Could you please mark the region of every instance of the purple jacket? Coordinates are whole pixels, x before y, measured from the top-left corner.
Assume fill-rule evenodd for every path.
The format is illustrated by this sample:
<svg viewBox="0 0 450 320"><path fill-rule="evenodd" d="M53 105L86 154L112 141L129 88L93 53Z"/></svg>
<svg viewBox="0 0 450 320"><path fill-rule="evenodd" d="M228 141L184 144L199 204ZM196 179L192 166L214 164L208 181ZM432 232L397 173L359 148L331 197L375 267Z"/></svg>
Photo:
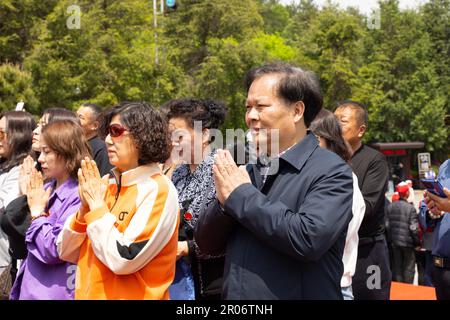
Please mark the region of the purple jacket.
<svg viewBox="0 0 450 320"><path fill-rule="evenodd" d="M55 191L56 181L50 182L45 185L45 189L52 185L53 190L49 200L48 208L49 217L40 217L32 222L27 232L25 239L28 251L27 257L23 260L13 286L10 298L12 300L70 300L74 298L75 280L76 265L60 260L57 251L56 242L58 235L62 229L67 218L76 212L79 208L81 203L78 193L78 183L74 180L70 178Z"/></svg>

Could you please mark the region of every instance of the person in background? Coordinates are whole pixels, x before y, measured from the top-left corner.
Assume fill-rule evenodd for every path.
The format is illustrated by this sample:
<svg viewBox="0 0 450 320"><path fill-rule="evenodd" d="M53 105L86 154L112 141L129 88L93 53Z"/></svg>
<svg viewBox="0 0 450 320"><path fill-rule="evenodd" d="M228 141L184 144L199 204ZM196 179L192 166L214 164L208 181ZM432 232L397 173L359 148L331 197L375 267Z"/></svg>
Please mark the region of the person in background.
<svg viewBox="0 0 450 320"><path fill-rule="evenodd" d="M46 125L50 122L56 120L70 120L80 124L79 120L77 116L73 111L62 108L56 107L58 108L51 108L45 109L41 117L38 122L36 127L33 131L32 144L32 149L36 154L36 158L38 158L40 153L40 137L42 129ZM39 162L37 162L36 167L38 171L41 171Z"/></svg>
<svg viewBox="0 0 450 320"><path fill-rule="evenodd" d="M359 187L363 195L366 206L364 218L359 230L359 240L358 257L355 274L353 278L352 287L355 300L389 300L392 275L389 264L389 253L385 235L385 211L386 201L385 194L387 189L389 172L386 159L381 153L363 144L362 140L366 132L368 124L368 111L362 104L352 101L345 101L340 103L335 111L341 125L344 139L348 142L352 150L351 166L358 179ZM378 276L381 285L371 288L368 284L373 274L373 266L377 266Z"/></svg>
<svg viewBox="0 0 450 320"><path fill-rule="evenodd" d="M41 152L38 160L41 164L42 174L33 167L27 186L27 200L32 222L26 233L25 239L28 253L20 268L11 293L11 300L73 300L74 286L70 281L70 277L75 275L76 267L60 259L57 251L56 240L67 218L76 212L80 206L80 199L78 192L77 172L81 164L82 158L90 154L89 146L80 126L71 120L57 120L50 123L43 128L40 137L40 146ZM48 182L44 184L43 174Z"/></svg>
<svg viewBox="0 0 450 320"><path fill-rule="evenodd" d="M414 206L416 202L415 193L413 188L413 184L411 180L407 180L404 182L408 185L409 189L409 195L407 201L407 202L413 204Z"/></svg>
<svg viewBox="0 0 450 320"><path fill-rule="evenodd" d="M11 201L5 208L4 216L2 222L5 232L7 232L10 246L9 251L13 259L18 261L26 258L27 252L27 247L25 241L26 232L31 223L30 216L30 212L27 199L27 185L34 167L41 172L41 167L39 162L36 163L34 159L38 159L40 154L40 136L43 127L51 122L59 120L68 120L79 124L78 118L74 112L63 108L50 108L45 110L37 125L32 132L32 139L30 140L33 156L27 156L22 162L19 174L20 193L18 197Z"/></svg>
<svg viewBox="0 0 450 320"><path fill-rule="evenodd" d="M101 114L102 110L97 104L86 103L81 105L77 112L80 122L86 137L88 140L92 150L93 159L96 163L99 170L101 176L108 174L113 167L109 162L106 146L104 141L99 138L98 133L99 123L99 118Z"/></svg>
<svg viewBox="0 0 450 320"><path fill-rule="evenodd" d="M356 264L358 253L358 241L359 243L358 231L364 217L365 209L364 199L358 186L358 177L352 172L353 182L353 199L352 210L353 216L348 227L343 257L344 271L341 281L342 294L345 300L353 300L352 285L352 278L355 272ZM350 148L346 143L342 136L342 131L338 120L334 114L328 110L322 109L311 125L309 129L318 137L320 146L338 154L342 159L348 163L351 158Z"/></svg>
<svg viewBox="0 0 450 320"><path fill-rule="evenodd" d="M443 187L447 198L444 198L434 195L427 191L424 194L424 200L419 213L419 219L421 224L425 229L429 228L433 230L433 237L432 256L433 262L432 277L432 281L436 291L437 300L450 300L450 220L450 194L449 190L450 186L450 159L447 159L439 168L437 179Z"/></svg>
<svg viewBox="0 0 450 320"><path fill-rule="evenodd" d="M31 142L32 132L36 125L34 118L28 112L20 111L11 111L0 114L0 208L1 212L0 217L0 275L12 263L10 270L12 279L14 279L17 269L16 260L12 258L9 252L10 247L9 242L8 218L3 213L6 207L16 198L20 196L19 185L19 178L20 164L24 158L33 153L31 149Z"/></svg>
<svg viewBox="0 0 450 320"><path fill-rule="evenodd" d="M400 200L400 196L398 192L396 191L392 194L391 201L391 202L395 202L399 200Z"/></svg>
<svg viewBox="0 0 450 320"><path fill-rule="evenodd" d="M387 231L391 240L393 261L393 280L399 282L413 284L415 272L415 250L420 247L419 234L419 229L417 213L413 205L407 202L409 195L409 186L405 183L400 183L396 189L401 199L389 205L387 209L387 216L388 222Z"/></svg>
<svg viewBox="0 0 450 320"><path fill-rule="evenodd" d="M193 234L198 218L215 199L216 195L212 169L216 152L211 145L214 140L210 133L212 129L218 130L225 120L227 108L224 104L212 100L188 99L171 100L162 108L167 110L167 116L174 145L172 152L174 158L178 158L182 163L173 171L172 180L178 192L180 211L180 219L177 268L174 282L170 289L172 299L191 300L195 298L199 300L210 299L219 300L222 290L222 280L224 264L224 256L211 256L203 254L196 244ZM191 277L194 283L194 289L189 285ZM198 127L194 127L197 121Z"/></svg>
<svg viewBox="0 0 450 320"><path fill-rule="evenodd" d="M80 194L82 205L79 211L68 219L58 239L58 251L61 259L78 264L75 299L129 299L133 300L156 299L169 299L168 289L174 278L178 239L179 210L177 192L171 181L162 174L158 163L164 163L169 156L169 148L170 142L167 125L164 117L145 102L127 102L113 107L105 113L100 126L100 135L105 137L110 163L114 166L112 179L108 179L108 175L101 177L95 161L86 158L82 163L82 167L78 173Z"/></svg>

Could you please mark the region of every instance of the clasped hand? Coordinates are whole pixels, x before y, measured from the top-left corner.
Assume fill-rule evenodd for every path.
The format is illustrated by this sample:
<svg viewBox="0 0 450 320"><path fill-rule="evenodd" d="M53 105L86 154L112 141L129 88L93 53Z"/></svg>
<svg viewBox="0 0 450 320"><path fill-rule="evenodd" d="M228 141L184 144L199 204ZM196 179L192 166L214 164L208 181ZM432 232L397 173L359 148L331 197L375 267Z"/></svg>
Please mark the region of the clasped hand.
<svg viewBox="0 0 450 320"><path fill-rule="evenodd" d="M106 205L104 200L108 185L109 174L102 178L101 177L95 161L85 157L85 159L81 161L81 167L78 171L78 186L79 194L82 205L78 219L84 222L84 215L89 211L91 211Z"/></svg>
<svg viewBox="0 0 450 320"><path fill-rule="evenodd" d="M223 205L233 191L240 186L247 183L252 183L248 173L245 168L245 166L237 166L228 150L223 150L219 149L216 154L214 159L215 163L213 167L214 178L216 190L216 195L220 203Z"/></svg>

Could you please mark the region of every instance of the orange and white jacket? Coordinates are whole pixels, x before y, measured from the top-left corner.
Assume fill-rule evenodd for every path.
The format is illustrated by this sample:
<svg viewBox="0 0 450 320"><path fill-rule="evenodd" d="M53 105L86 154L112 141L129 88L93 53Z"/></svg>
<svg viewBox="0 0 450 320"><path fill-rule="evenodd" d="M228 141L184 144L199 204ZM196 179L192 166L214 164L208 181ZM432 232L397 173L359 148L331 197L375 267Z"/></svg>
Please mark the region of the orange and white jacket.
<svg viewBox="0 0 450 320"><path fill-rule="evenodd" d="M120 174L114 170L116 179L110 179L105 200L106 206L89 212L85 216L86 223L79 223L75 214L67 220L57 242L58 253L61 259L77 264L75 287L75 299L169 299L168 288L174 278L178 239L179 212L177 191L170 180L160 173L158 165L145 165Z"/></svg>

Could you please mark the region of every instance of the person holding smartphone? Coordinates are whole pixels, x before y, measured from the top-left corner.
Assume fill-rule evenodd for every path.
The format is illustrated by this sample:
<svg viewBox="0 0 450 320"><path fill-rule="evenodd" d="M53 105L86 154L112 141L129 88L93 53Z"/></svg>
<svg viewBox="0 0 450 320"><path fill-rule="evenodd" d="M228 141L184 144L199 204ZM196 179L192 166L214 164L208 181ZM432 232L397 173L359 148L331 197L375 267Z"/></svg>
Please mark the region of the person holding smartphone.
<svg viewBox="0 0 450 320"><path fill-rule="evenodd" d="M433 228L434 230L432 255L433 259L432 280L436 290L436 295L438 300L450 300L450 215L448 214L450 211L449 201L450 193L448 189L450 186L450 159L447 159L441 166L436 180L444 187L444 192L447 196L447 198L437 196L428 191L425 191L423 204L420 209L419 218L421 225L425 228Z"/></svg>

